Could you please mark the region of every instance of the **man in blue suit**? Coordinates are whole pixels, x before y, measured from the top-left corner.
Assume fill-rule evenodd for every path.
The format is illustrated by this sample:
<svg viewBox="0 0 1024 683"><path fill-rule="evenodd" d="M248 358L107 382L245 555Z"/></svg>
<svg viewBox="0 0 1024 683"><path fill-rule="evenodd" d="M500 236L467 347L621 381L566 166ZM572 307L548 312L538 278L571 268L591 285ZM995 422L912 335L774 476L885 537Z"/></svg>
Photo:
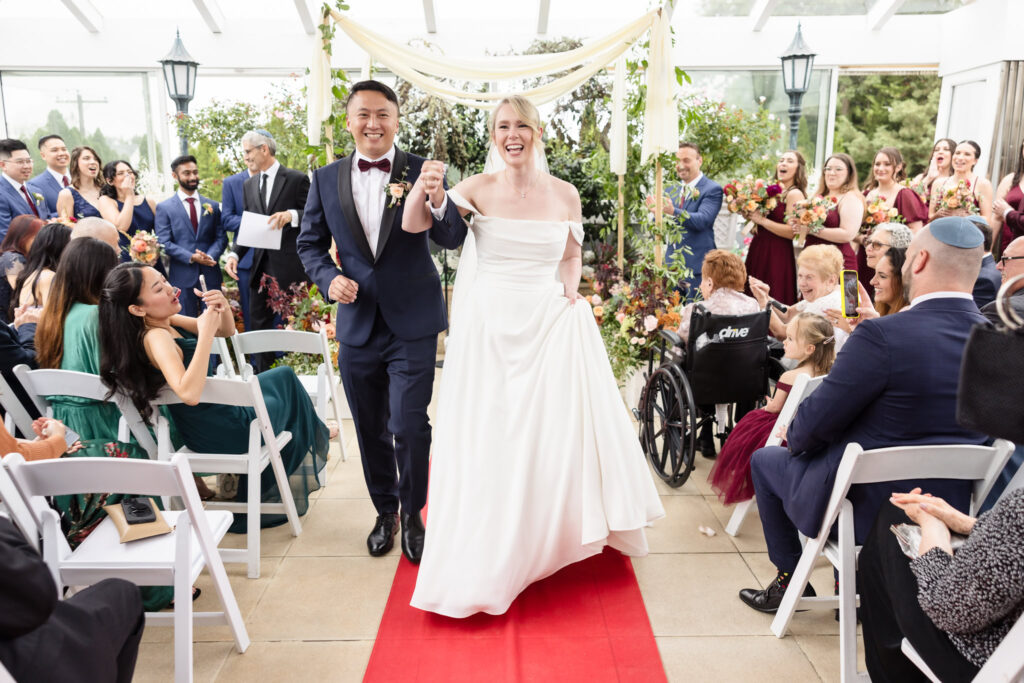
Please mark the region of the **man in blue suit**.
<svg viewBox="0 0 1024 683"><path fill-rule="evenodd" d="M38 145L40 155L46 166L42 173L29 180L27 184L32 191L43 195L47 212L50 217L57 217L57 199L60 191L71 184L68 169L70 155L63 139L59 135L51 134L40 138Z"/></svg>
<svg viewBox="0 0 1024 683"><path fill-rule="evenodd" d="M909 287L911 307L903 312L858 323L821 387L802 403L786 432L788 447L765 447L754 452L750 466L770 559L778 570L778 576L765 590L743 589L739 597L749 606L764 613L776 611L802 552L798 531L809 537L817 536L846 444L856 442L866 449L927 444L983 444L986 436L959 427L956 420L956 401L961 358L971 328L984 321L970 294L981 265L983 235L966 217L947 217L935 220L914 236L906 255L902 278ZM848 497L854 507L857 543L865 538L880 507L893 492L908 491L918 485L966 513L970 500L970 482L922 479L853 486ZM809 584L807 595L815 594Z"/></svg>
<svg viewBox="0 0 1024 683"><path fill-rule="evenodd" d="M431 430L427 413L434 379L437 335L448 326L439 277L431 259L427 237L450 250L460 246L467 229L453 202L444 202L436 209L431 230L415 234L402 231L403 199L422 171L440 174L438 165L394 147L399 115L398 98L389 87L373 80L353 84L347 104L347 129L354 135L355 153L314 172L296 246L308 275L330 299L339 302L336 324L340 372L356 428L365 479L378 516L367 542L370 555L380 556L392 549L401 511L402 550L411 562L418 563L422 554L424 530L420 512L426 501ZM340 269L329 253L332 237L338 249Z"/></svg>
<svg viewBox="0 0 1024 683"><path fill-rule="evenodd" d="M21 215L31 215L44 219L48 217L46 209L41 197L37 197L26 184L32 173L32 160L27 147L22 141L15 139L0 140L0 167L3 171L0 175L0 242L5 237L9 224L14 217Z"/></svg>
<svg viewBox="0 0 1024 683"><path fill-rule="evenodd" d="M171 166L173 176L179 185L178 191L171 197L157 205L155 227L158 239L170 257L168 280L172 285L179 288L183 315L194 316L198 314L198 300L193 290L199 287L199 275L203 274L208 288L220 288L222 275L217 261L228 244L219 203L198 194L199 175L195 156L185 155L173 160Z"/></svg>
<svg viewBox="0 0 1024 683"><path fill-rule="evenodd" d="M699 290L703 259L707 252L715 249L714 224L723 202L723 190L718 184L703 175L701 169L703 161L698 145L692 142L681 142L677 151L676 171L682 183L668 187L662 208L664 213L679 219L684 211L688 216L682 224L683 232L681 242L668 244L665 259L668 264L674 259L685 259L686 264L692 271L692 276L686 280L686 297L693 300ZM647 199L648 206L653 209L657 202L650 195ZM689 186L690 190L684 192L684 186ZM689 253L684 251L684 247L689 249Z"/></svg>
<svg viewBox="0 0 1024 683"><path fill-rule="evenodd" d="M237 236L244 207L243 182L256 173L258 169L248 168L246 170L223 179L222 190L221 221L226 231L233 233L233 239L237 241ZM250 272L254 250L248 250L238 263L235 272L239 285L240 305L243 316L244 326L247 331L254 329L250 321L249 308L249 296Z"/></svg>
<svg viewBox="0 0 1024 683"><path fill-rule="evenodd" d="M979 274L972 291L972 295L977 306L981 309L987 304L994 301L1002 281L1002 277L991 252L993 243L993 233L984 217L980 216L969 216L968 219L972 221L982 233L984 241L983 245L984 253Z"/></svg>

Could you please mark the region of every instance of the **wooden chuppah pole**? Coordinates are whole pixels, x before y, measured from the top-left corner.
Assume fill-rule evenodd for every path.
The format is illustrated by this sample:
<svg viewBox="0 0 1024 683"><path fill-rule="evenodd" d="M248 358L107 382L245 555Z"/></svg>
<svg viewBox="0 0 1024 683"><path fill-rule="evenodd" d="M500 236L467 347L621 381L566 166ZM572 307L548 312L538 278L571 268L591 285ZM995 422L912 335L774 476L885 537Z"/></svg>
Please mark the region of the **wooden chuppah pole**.
<svg viewBox="0 0 1024 683"><path fill-rule="evenodd" d="M618 224L617 247L617 266L621 274L624 268L624 174L618 174Z"/></svg>

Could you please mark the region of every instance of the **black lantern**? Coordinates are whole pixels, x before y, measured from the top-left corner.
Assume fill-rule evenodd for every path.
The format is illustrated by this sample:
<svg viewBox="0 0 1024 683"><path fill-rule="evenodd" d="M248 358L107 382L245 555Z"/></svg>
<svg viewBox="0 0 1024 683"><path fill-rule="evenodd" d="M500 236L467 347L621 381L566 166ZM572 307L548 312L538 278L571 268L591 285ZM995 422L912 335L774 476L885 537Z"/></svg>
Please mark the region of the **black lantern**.
<svg viewBox="0 0 1024 683"><path fill-rule="evenodd" d="M188 104L194 96L198 63L187 52L180 38L180 31L178 31L170 52L160 61L169 96L175 102L179 118L188 112ZM187 154L187 139L179 124L179 136L181 140L181 154Z"/></svg>
<svg viewBox="0 0 1024 683"><path fill-rule="evenodd" d="M799 22L798 29L789 47L781 57L784 89L790 100L789 114L790 122L790 149L796 149L802 99L809 87L815 54L804 42Z"/></svg>

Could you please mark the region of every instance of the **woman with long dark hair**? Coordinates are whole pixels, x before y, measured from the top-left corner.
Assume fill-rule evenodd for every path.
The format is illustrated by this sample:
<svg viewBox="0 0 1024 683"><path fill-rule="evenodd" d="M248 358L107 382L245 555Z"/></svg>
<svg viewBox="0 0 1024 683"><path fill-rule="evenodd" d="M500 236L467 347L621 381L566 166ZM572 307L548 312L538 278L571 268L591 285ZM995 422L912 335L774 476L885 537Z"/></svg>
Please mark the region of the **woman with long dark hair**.
<svg viewBox="0 0 1024 683"><path fill-rule="evenodd" d="M70 169L71 185L60 191L57 201L57 213L59 217L77 220L89 216L101 217L99 205L100 193L105 183L101 173L102 161L94 149L83 145L73 149L71 153Z"/></svg>
<svg viewBox="0 0 1024 683"><path fill-rule="evenodd" d="M806 236L805 246L812 246L816 244L831 244L839 249L843 257L843 269L857 270L857 257L851 243L859 231L864 211L864 196L859 192L857 171L853 158L846 154L838 153L829 157L825 162L815 195L830 197L835 201L834 207L829 211L823 227L817 234ZM800 232L800 227L793 222L794 229ZM802 231L807 232L805 226Z"/></svg>
<svg viewBox="0 0 1024 683"><path fill-rule="evenodd" d="M130 258L128 250L131 237L140 230L153 232L155 225L155 201L145 195L138 193L136 187L137 173L130 163L124 160L116 160L106 164L103 168L103 176L105 181L98 204L102 217L113 224L120 232L121 262L128 262Z"/></svg>
<svg viewBox="0 0 1024 683"><path fill-rule="evenodd" d="M19 275L25 268L29 251L38 233L46 222L32 215L20 215L14 217L9 224L7 232L0 246L0 283L0 322L7 323L14 319L14 310L17 306L12 303L17 300L12 297Z"/></svg>
<svg viewBox="0 0 1024 683"><path fill-rule="evenodd" d="M205 452L242 453L248 449L249 426L256 415L252 408L198 404L210 367L210 355L214 336L228 336L234 332L234 319L222 291L197 292L207 307L197 318L180 315L179 290L154 268L130 262L116 267L106 279L99 305L101 378L107 386L126 395L147 420L153 415L150 402L161 388L168 385L184 402L168 406L171 418L185 444L192 450ZM290 367L277 367L257 375L271 421L277 429L288 428L293 438L280 450L298 512L303 515L308 507L308 493L320 487L316 477L326 462L330 432L316 414L307 393ZM267 468L262 475L262 502L280 501L273 469ZM262 515L262 526L273 526L286 522L284 515ZM246 527L245 514L236 515L232 530L244 534ZM237 500L246 499L247 484L240 480Z"/></svg>
<svg viewBox="0 0 1024 683"><path fill-rule="evenodd" d="M999 236L998 243L993 251L997 258L1014 238L1024 235L1024 187L1024 143L1022 145L1014 172L1005 176L999 184L996 194L996 199L993 204L993 234Z"/></svg>
<svg viewBox="0 0 1024 683"><path fill-rule="evenodd" d="M927 170L915 176L911 182L911 187L918 186L923 188L923 192L918 196L927 207L930 203L931 191L936 180L943 180L953 174L952 161L952 156L957 145L955 141L949 138L942 138L934 143Z"/></svg>
<svg viewBox="0 0 1024 683"><path fill-rule="evenodd" d="M992 226L993 187L988 179L974 172L981 155L980 145L972 140L964 140L958 144L953 154L953 174L949 177L936 182L931 196L929 210L930 219L954 215L965 216L971 213L979 214ZM945 189L954 187L963 180L969 188L974 209L961 208L955 209L939 208Z"/></svg>
<svg viewBox="0 0 1024 683"><path fill-rule="evenodd" d="M71 229L61 223L50 223L40 230L32 242L25 265L16 279L11 300L11 309L22 306L43 307L48 297L55 274L62 255L70 240Z"/></svg>
<svg viewBox="0 0 1024 683"><path fill-rule="evenodd" d="M784 304L791 305L797 301L796 264L792 241L794 229L784 221L786 212L791 210L796 202L805 199L808 183L805 159L797 150L788 150L781 155L776 167L775 180L781 188L776 207L767 215L751 212L744 213L744 218L754 223L758 228L750 243L745 265L749 275L767 283L776 299ZM749 294L749 285L745 289Z"/></svg>

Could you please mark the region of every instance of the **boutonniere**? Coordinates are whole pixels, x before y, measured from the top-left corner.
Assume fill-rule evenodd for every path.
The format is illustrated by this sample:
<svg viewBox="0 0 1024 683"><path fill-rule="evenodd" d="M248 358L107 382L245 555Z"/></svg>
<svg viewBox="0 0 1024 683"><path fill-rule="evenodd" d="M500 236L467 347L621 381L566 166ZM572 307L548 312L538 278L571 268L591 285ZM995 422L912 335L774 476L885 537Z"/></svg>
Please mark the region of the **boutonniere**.
<svg viewBox="0 0 1024 683"><path fill-rule="evenodd" d="M398 182L389 183L385 185L383 189L389 199L387 206L389 208L400 206L405 196L411 189L411 184L406 179L408 168L407 166L402 172Z"/></svg>
<svg viewBox="0 0 1024 683"><path fill-rule="evenodd" d="M208 203L207 203L203 205L203 210L205 215L212 215L214 212L214 208L212 204Z"/></svg>
<svg viewBox="0 0 1024 683"><path fill-rule="evenodd" d="M36 203L41 203L45 200L44 199L43 195L40 193L33 193L33 198L35 199Z"/></svg>

